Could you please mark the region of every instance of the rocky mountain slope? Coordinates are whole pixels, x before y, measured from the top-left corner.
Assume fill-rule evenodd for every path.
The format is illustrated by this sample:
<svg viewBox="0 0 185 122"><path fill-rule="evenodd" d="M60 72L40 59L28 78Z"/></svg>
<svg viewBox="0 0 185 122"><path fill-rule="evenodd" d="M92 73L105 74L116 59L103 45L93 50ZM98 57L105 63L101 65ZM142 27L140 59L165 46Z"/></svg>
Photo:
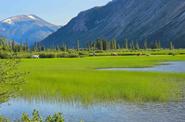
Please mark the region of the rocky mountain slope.
<svg viewBox="0 0 185 122"><path fill-rule="evenodd" d="M42 41L43 44L47 46L55 46L64 43L68 43L69 46L75 46L76 40L80 40L81 45L83 46L87 44L87 42L95 40L98 38L111 39L117 39L121 43L125 39L141 42L146 39L152 42L156 40L161 40L162 46L166 47L169 45L169 41L173 41L176 47L185 47L185 0L113 0L113 1L104 6L100 7L96 7L86 11L81 12L78 16L74 18L65 26L61 28L56 32L52 34Z"/></svg>

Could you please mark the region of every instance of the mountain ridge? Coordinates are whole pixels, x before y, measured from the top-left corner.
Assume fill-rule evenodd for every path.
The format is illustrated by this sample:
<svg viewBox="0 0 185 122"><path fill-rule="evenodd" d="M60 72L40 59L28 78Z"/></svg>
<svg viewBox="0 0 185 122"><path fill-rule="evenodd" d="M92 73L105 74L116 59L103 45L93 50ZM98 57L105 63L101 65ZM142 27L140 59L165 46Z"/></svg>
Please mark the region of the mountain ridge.
<svg viewBox="0 0 185 122"><path fill-rule="evenodd" d="M160 40L163 47L167 47L170 41L174 41L173 42L177 48L185 47L185 28L184 30L185 24L185 1L183 0L149 0L145 1L141 0L114 0L106 5L101 7L96 7L79 13L77 17L73 18L68 24L61 28L56 32L50 35L42 41L42 44L46 46L54 46L59 45L63 43L67 43L70 47L74 47L76 40L80 40L81 45L84 46L90 41L94 41L98 38L109 39L116 39L120 44L125 39L137 41L140 43L144 40L150 40L152 44L156 40Z"/></svg>
<svg viewBox="0 0 185 122"><path fill-rule="evenodd" d="M32 14L28 14L30 15L19 15L10 17L1 21L0 22L0 35L10 40L13 40L17 42L18 43L26 43L26 41L29 45L33 45L36 42L40 41L46 37L50 34L56 31L56 30L60 27L49 23L37 16Z"/></svg>

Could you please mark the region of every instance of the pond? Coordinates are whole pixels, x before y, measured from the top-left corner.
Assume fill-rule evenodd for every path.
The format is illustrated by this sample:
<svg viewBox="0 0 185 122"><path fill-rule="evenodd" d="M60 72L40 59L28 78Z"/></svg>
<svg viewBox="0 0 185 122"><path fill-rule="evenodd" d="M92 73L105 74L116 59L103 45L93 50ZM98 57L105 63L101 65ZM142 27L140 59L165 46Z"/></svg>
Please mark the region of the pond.
<svg viewBox="0 0 185 122"><path fill-rule="evenodd" d="M137 71L152 72L172 72L181 73L185 73L185 62L181 61L177 61L179 62L165 62L159 65L154 66L152 67L136 68L107 68L97 69L99 70L103 70L118 71Z"/></svg>
<svg viewBox="0 0 185 122"><path fill-rule="evenodd" d="M30 114L31 116L31 111L36 108L42 113L42 116L46 116L50 114L52 114L56 112L62 112L65 118L65 122L80 122L80 120L84 120L86 122L104 122L102 121L109 122L154 122L152 121L159 122L184 122L185 118L185 102L172 102L163 104L155 103L138 104L122 103L98 104L94 104L90 106L85 106L79 103L69 103L53 101L48 101L48 102L40 100L41 101L37 100L28 101L20 98L21 99L13 99L8 102L1 105L0 110L1 115L14 119L21 115L22 112L26 112Z"/></svg>

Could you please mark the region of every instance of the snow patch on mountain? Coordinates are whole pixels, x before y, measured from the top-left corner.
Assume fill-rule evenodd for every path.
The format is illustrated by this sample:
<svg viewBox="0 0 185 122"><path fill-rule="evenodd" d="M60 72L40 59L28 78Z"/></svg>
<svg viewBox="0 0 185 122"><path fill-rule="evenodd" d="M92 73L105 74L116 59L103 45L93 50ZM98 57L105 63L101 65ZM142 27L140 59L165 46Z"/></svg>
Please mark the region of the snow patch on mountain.
<svg viewBox="0 0 185 122"><path fill-rule="evenodd" d="M7 19L2 22L9 24L13 24L13 23L12 19Z"/></svg>
<svg viewBox="0 0 185 122"><path fill-rule="evenodd" d="M49 35L57 30L60 26L52 25L54 24L49 23L46 21L35 15L31 14L27 15L21 15L10 17L1 21L0 22L0 35L10 40L14 40L18 43L22 42L23 43L27 42L30 45L28 46L32 46L35 42L36 41L40 41L42 40Z"/></svg>
<svg viewBox="0 0 185 122"><path fill-rule="evenodd" d="M36 18L34 16L30 15L26 16L29 17L31 19L36 20Z"/></svg>

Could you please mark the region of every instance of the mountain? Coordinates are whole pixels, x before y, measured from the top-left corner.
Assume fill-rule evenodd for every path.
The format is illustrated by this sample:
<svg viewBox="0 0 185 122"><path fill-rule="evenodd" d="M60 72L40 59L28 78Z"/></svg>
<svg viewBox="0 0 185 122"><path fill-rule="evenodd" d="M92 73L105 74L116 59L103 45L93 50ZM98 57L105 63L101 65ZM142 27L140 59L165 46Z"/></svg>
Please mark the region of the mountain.
<svg viewBox="0 0 185 122"><path fill-rule="evenodd" d="M124 39L132 40L140 42L144 40L148 40L152 43L156 40L161 40L162 46L166 47L169 45L169 41L173 41L176 47L180 48L181 47L185 47L185 0L113 0L106 5L101 7L96 7L82 12L76 17L71 20L68 24L61 28L56 32L52 34L42 41L43 44L47 46L55 46L63 43L67 43L71 47L75 45L76 40L80 40L81 45L84 46L90 41L96 40L97 38L110 39L117 39L122 44Z"/></svg>
<svg viewBox="0 0 185 122"><path fill-rule="evenodd" d="M34 43L34 42L43 40L46 37L52 33L58 30L59 28L60 27L49 23L38 17L34 15L22 15L20 16L16 16L8 18L4 20L0 21L0 34L1 36L6 38L10 40L14 40L18 43L23 43L27 42L29 45L33 45Z"/></svg>

